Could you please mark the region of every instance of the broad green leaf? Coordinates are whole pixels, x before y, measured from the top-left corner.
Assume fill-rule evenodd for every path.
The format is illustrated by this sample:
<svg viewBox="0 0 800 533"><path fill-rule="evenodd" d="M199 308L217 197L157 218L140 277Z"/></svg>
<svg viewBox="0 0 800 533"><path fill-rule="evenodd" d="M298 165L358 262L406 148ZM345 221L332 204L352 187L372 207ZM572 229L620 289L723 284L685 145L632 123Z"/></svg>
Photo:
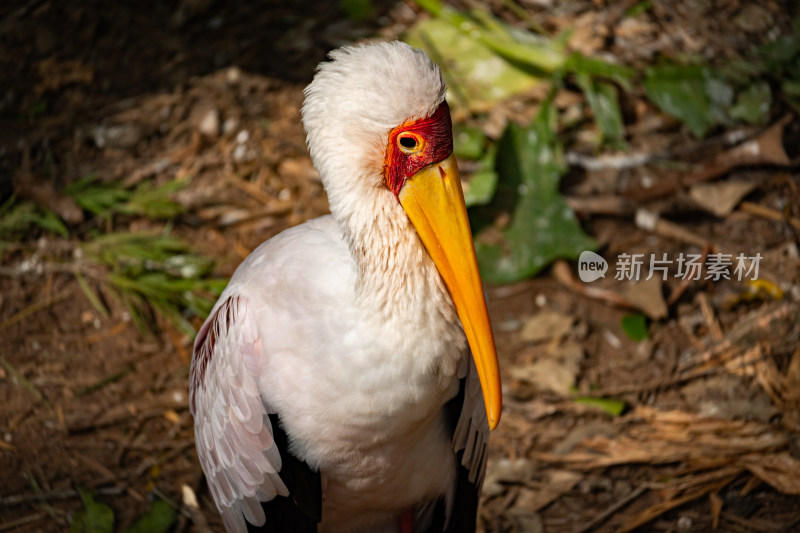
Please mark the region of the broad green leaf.
<svg viewBox="0 0 800 533"><path fill-rule="evenodd" d="M599 398L583 396L574 397L574 401L579 404L585 405L597 408L613 416L620 416L626 407L626 403L624 401L608 398Z"/></svg>
<svg viewBox="0 0 800 533"><path fill-rule="evenodd" d="M456 10L436 0L416 0L418 4L437 18L431 20L442 21L461 32L468 38L507 60L516 64L524 65L541 73L552 73L563 68L566 59L563 42L556 40L549 40L535 34L517 29L495 18L485 11L475 10L468 13Z"/></svg>
<svg viewBox="0 0 800 533"><path fill-rule="evenodd" d="M458 159L464 159L477 160L484 154L488 141L487 137L479 127L456 123L453 128L454 153Z"/></svg>
<svg viewBox="0 0 800 533"><path fill-rule="evenodd" d="M779 36L775 40L771 40L758 48L754 55L761 63L765 64L768 71L780 79L800 79L800 30L796 27L794 32L787 35Z"/></svg>
<svg viewBox="0 0 800 533"><path fill-rule="evenodd" d="M589 76L592 78L606 78L617 83L626 90L630 90L633 88L631 82L637 72L633 69L625 66L607 62L601 59L587 57L577 52L569 56L564 69L579 76Z"/></svg>
<svg viewBox="0 0 800 533"><path fill-rule="evenodd" d="M70 524L70 533L113 533L114 514L112 509L107 505L94 499L93 493L87 488L78 486L77 490L84 505L84 509L77 511L74 515Z"/></svg>
<svg viewBox="0 0 800 533"><path fill-rule="evenodd" d="M731 117L753 124L762 124L767 121L772 100L770 87L766 82L762 81L753 84L739 94L735 105L730 108L730 113Z"/></svg>
<svg viewBox="0 0 800 533"><path fill-rule="evenodd" d="M486 152L482 158L478 161L479 165L478 169L472 176L464 190L465 202L467 206L480 205L484 205L490 202L494 196L497 187L498 177L495 167L496 146L492 145Z"/></svg>
<svg viewBox="0 0 800 533"><path fill-rule="evenodd" d="M476 241L476 250L481 271L487 280L496 283L510 283L533 275L556 258L576 258L582 251L596 248L595 242L583 232L574 215L558 192L560 177L566 170L562 147L557 141L551 126L556 112L547 101L542 107L536 120L526 129L511 122L498 143L496 170L506 189L516 184L517 199L509 226L503 232L504 242L500 244L483 242L480 235Z"/></svg>
<svg viewBox="0 0 800 533"><path fill-rule="evenodd" d="M498 103L513 95L530 89L540 82L538 78L505 60L479 40L472 38L447 21L438 18L424 20L413 27L408 33L405 40L412 45L426 50L435 62L443 66L443 74L448 84L448 100L455 111L466 107L472 112L481 112L489 110Z"/></svg>
<svg viewBox="0 0 800 533"><path fill-rule="evenodd" d="M625 334L631 339L635 341L641 341L649 338L646 317L640 314L626 314L621 321L621 326Z"/></svg>
<svg viewBox="0 0 800 533"><path fill-rule="evenodd" d="M138 518L128 527L123 530L123 533L167 533L170 529L176 518L177 514L175 509L165 501L161 499L156 499L152 503L147 511Z"/></svg>
<svg viewBox="0 0 800 533"><path fill-rule="evenodd" d="M712 127L725 120L725 109L732 102L733 91L729 85L720 78L715 77L708 68L695 66L663 65L645 69L644 88L649 98L664 111L685 123L692 133L699 138L704 137Z"/></svg>

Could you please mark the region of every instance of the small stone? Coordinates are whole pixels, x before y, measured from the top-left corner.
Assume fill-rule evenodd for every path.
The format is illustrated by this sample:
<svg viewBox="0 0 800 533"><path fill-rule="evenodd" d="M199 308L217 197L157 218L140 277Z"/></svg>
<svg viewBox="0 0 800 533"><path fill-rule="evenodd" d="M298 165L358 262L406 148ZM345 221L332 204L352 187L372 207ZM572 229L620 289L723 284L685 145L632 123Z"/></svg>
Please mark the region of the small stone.
<svg viewBox="0 0 800 533"><path fill-rule="evenodd" d="M211 109L206 112L201 121L199 127L200 132L206 137L213 138L219 134L220 128L219 112L215 109Z"/></svg>
<svg viewBox="0 0 800 533"><path fill-rule="evenodd" d="M234 84L239 82L241 78L241 70L237 67L230 67L226 72L226 81L231 84Z"/></svg>

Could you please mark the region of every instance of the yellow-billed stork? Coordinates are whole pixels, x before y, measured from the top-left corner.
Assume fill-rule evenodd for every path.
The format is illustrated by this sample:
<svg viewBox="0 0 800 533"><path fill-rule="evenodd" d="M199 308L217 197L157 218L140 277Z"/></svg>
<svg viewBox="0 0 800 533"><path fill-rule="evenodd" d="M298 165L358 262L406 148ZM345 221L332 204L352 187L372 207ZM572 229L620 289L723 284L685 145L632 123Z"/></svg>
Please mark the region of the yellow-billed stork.
<svg viewBox="0 0 800 533"><path fill-rule="evenodd" d="M501 394L496 352L453 151L451 120L441 73L424 53L400 42L341 48L331 53L306 90L302 114L309 150L327 192L332 215L312 220L267 240L240 265L196 338L190 375L191 401L198 454L215 502L229 532L243 532L257 525L274 532L469 531L475 528L478 495L485 466L488 434L501 417Z"/></svg>

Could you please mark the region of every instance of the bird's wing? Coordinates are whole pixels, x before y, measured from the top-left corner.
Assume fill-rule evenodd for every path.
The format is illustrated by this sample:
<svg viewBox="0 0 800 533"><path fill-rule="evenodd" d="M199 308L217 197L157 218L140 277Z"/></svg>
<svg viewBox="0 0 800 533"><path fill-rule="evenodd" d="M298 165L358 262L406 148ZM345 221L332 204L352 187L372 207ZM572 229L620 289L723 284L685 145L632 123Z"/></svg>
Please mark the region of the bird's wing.
<svg viewBox="0 0 800 533"><path fill-rule="evenodd" d="M414 529L415 533L457 533L472 532L476 530L479 496L484 477L486 466L488 441L490 432L481 388L474 361L469 355L459 370L460 384L458 394L444 406L445 415L450 424L453 448L458 464L450 491L445 497L428 503L417 510Z"/></svg>
<svg viewBox="0 0 800 533"><path fill-rule="evenodd" d="M247 532L246 520L252 524L276 527L276 521L298 520L313 531L321 513L321 492L318 474L289 454L286 439L276 415L269 415L262 401L256 376L263 353L263 344L255 318L246 296L233 294L220 300L197 336L191 370L190 406L195 419L196 447L212 494L229 533ZM292 531L306 531L298 523Z"/></svg>
<svg viewBox="0 0 800 533"><path fill-rule="evenodd" d="M459 396L463 395L463 400L453 435L453 442L454 451L461 454L461 466L466 469L469 482L475 485L478 489L482 486L486 465L488 441L490 432L487 417L481 386L474 360L471 356L466 360L462 374L461 390Z"/></svg>

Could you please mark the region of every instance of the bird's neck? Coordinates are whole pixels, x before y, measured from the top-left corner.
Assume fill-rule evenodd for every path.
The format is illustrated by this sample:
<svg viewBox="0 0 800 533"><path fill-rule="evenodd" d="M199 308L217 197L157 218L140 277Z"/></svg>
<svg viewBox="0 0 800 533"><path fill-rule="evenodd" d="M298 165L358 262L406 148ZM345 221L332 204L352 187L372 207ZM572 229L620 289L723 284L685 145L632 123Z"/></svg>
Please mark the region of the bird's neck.
<svg viewBox="0 0 800 533"><path fill-rule="evenodd" d="M371 207L362 213L352 212L340 222L358 269L356 288L356 296L359 303L377 318L398 328L405 328L417 338L422 328L430 330L444 343L454 346L465 346L465 339L451 298L438 271L401 206L389 191L377 189L370 202L358 203Z"/></svg>

